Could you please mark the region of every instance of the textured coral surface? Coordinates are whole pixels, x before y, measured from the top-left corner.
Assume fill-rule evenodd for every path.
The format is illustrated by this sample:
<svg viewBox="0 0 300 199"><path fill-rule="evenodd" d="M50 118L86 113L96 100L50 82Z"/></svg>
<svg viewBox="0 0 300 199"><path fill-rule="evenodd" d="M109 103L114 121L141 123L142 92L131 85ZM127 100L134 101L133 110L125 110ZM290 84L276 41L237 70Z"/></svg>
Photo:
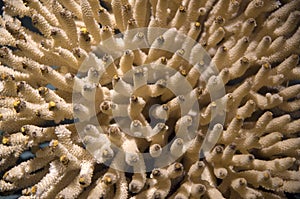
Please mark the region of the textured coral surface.
<svg viewBox="0 0 300 199"><path fill-rule="evenodd" d="M5 0L0 22L0 195L6 196L16 194L21 198L138 198L173 198L178 199L195 198L289 198L300 192L300 83L299 55L300 51L300 0L137 0ZM199 45L183 39L178 35L185 35ZM142 154L147 154L154 160L147 162ZM189 83L191 90L184 86L184 81ZM172 91L171 87L180 91L178 95ZM175 51L162 50L171 47Z"/></svg>

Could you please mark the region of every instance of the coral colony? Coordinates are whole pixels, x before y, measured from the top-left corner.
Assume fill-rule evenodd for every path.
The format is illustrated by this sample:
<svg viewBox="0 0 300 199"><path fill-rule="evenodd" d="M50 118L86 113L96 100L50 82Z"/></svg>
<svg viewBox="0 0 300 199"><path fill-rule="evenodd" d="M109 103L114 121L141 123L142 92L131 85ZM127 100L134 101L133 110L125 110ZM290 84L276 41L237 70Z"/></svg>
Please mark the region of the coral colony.
<svg viewBox="0 0 300 199"><path fill-rule="evenodd" d="M288 198L300 192L300 68L299 64L300 44L300 0L136 0L5 0L0 21L0 84L0 195L27 198L70 199L74 198L135 199L162 198L185 199L208 198L213 199L228 198L239 199L269 198L273 199Z"/></svg>

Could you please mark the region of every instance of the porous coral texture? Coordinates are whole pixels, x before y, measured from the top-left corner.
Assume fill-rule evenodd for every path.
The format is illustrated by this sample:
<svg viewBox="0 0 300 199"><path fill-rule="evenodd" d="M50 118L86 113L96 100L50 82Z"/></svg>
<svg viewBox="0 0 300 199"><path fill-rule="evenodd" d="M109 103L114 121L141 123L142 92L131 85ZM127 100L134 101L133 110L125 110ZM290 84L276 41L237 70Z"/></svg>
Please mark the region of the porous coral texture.
<svg viewBox="0 0 300 199"><path fill-rule="evenodd" d="M194 198L247 198L286 198L300 192L300 110L300 68L299 64L300 44L300 0L125 0L5 0L0 23L0 126L1 134L0 155L0 195L19 194L20 198L121 198L173 198L177 199ZM126 31L142 27L166 29L164 33L149 32L138 32L133 42L145 41L150 45L176 43L173 31L185 35L201 44L210 56L218 72L208 72L201 68L203 60L193 64L200 56L194 47L185 43L173 53L157 49L130 49L123 40L130 36ZM140 153L149 152L152 157L162 156L161 151L176 134L176 139L168 149L175 158L170 164L147 171L147 164L143 163ZM152 83L144 79L146 71L138 67L146 64L160 65L160 70L165 67L177 71L168 78L153 78ZM94 48L107 39L116 43L109 43L123 52L122 56L112 61L111 55L104 52L95 53ZM191 92L176 96L167 87L168 83L180 87L178 76L185 77L192 87ZM130 128L135 132L151 134L140 138L140 134L131 135L115 123L114 119L127 116L131 118ZM195 96L200 110L195 114L180 112L180 104ZM203 156L200 149L204 139L208 131L213 136L220 134L214 147ZM224 84L225 93L211 100L210 89L218 89L218 81ZM184 150L184 134L195 134L189 148ZM151 127L148 112L152 112L160 123ZM210 122L221 115L226 117L224 121L209 127ZM131 82L137 85L141 82L148 82L145 86L135 92ZM92 117L91 111L86 105L93 101L96 116ZM125 73L135 70L133 79L126 79ZM227 105L224 110L215 110L218 102ZM88 122L96 119L102 128ZM130 169L124 170L114 169L115 165ZM72 101L74 97L82 99L81 103ZM116 148L122 149L126 153L117 153ZM25 153L32 155L26 159L22 158ZM76 128L76 124L83 124L84 128ZM155 108L150 110L152 104L158 104ZM152 136L154 129L159 133Z"/></svg>

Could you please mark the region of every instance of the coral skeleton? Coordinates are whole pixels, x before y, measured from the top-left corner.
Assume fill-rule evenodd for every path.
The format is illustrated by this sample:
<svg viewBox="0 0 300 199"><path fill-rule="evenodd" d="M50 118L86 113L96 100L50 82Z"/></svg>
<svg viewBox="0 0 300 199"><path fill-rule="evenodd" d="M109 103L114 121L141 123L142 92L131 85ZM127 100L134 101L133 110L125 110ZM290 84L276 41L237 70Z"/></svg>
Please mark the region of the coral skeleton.
<svg viewBox="0 0 300 199"><path fill-rule="evenodd" d="M16 195L22 199L30 198L45 199L101 198L110 199L159 199L163 198L184 199L208 198L212 199L231 198L251 199L256 198L288 198L300 193L300 69L299 61L300 49L300 0L111 0L4 0L3 12L0 19L0 196Z"/></svg>

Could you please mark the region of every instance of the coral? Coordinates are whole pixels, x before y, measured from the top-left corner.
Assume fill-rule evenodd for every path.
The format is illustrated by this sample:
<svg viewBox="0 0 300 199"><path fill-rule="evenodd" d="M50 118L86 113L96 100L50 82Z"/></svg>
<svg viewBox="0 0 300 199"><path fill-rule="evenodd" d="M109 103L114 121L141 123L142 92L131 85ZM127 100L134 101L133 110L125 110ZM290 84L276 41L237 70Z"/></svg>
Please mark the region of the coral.
<svg viewBox="0 0 300 199"><path fill-rule="evenodd" d="M288 198L291 194L300 193L300 83L299 49L300 43L300 0L206 0L73 0L5 0L0 21L0 128L1 132L0 157L0 195L20 194L20 198L173 198L177 199L194 198ZM25 153L30 154L30 158L23 158Z"/></svg>

